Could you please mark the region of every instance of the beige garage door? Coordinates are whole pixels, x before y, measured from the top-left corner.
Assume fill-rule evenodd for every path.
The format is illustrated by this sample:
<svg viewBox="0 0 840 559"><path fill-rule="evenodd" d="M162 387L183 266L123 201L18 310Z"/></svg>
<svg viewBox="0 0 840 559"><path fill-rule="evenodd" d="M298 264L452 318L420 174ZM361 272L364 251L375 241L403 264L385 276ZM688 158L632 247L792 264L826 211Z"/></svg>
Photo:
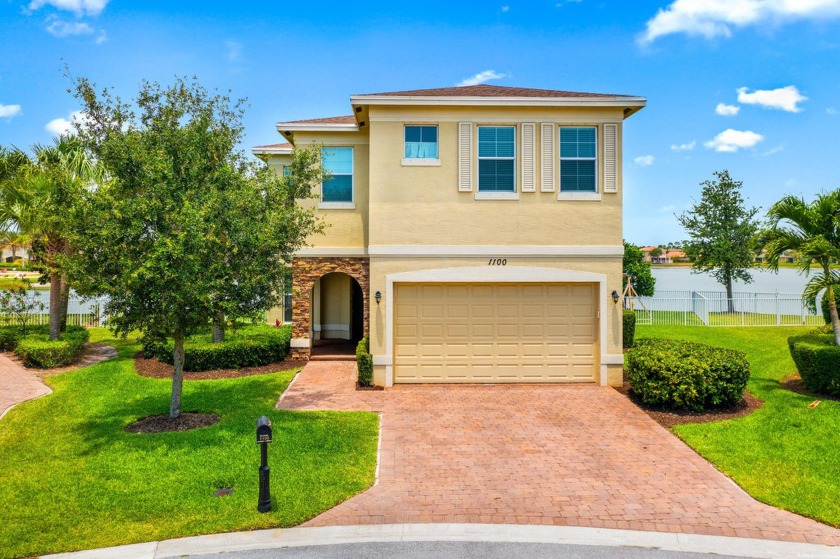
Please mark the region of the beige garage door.
<svg viewBox="0 0 840 559"><path fill-rule="evenodd" d="M395 284L394 351L394 381L398 383L541 382L593 382L595 377L596 313L596 290L594 284Z"/></svg>

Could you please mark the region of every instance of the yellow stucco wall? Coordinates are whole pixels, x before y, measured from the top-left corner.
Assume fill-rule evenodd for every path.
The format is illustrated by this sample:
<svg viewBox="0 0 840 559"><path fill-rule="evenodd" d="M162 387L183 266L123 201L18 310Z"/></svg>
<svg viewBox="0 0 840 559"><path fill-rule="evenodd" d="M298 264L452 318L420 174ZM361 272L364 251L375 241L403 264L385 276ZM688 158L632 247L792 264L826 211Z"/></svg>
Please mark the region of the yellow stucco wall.
<svg viewBox="0 0 840 559"><path fill-rule="evenodd" d="M599 190L603 190L603 123L617 123L620 138L622 117L620 109L526 109L519 107L377 107L370 108L371 180L370 245L487 245L620 245L622 236L621 185L620 165L618 165L618 193L602 193L600 200L557 200L557 172L555 172L555 192L540 192L540 123L598 126ZM477 142L473 126L473 192L458 192L458 122L516 125L516 175L517 191L521 191L521 122L536 123L536 192L520 192L519 200L477 200ZM439 131L440 167L403 166L404 126L408 124L437 124ZM557 168L558 131L556 126L554 160ZM621 162L621 147L619 141L617 157Z"/></svg>
<svg viewBox="0 0 840 559"><path fill-rule="evenodd" d="M295 132L295 144L300 147L314 143L328 147L352 147L354 151L354 162L353 185L355 209L339 209L319 210L318 214L323 217L327 225L323 234L314 235L307 240L311 246L332 247L367 247L368 240L370 154L367 129L357 132ZM317 207L320 200L314 199L301 202L303 207Z"/></svg>

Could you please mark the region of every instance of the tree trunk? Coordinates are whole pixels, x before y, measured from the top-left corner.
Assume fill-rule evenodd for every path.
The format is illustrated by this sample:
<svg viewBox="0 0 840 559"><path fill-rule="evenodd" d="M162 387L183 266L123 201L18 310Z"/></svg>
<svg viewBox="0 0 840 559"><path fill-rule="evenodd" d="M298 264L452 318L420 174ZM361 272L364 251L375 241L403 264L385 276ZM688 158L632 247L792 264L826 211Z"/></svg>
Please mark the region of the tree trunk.
<svg viewBox="0 0 840 559"><path fill-rule="evenodd" d="M60 319L60 332L62 333L66 332L67 326L67 320L69 301L69 297L70 285L66 274L61 274L61 294L59 315ZM69 256L71 252L69 243L65 240L63 249L64 255Z"/></svg>
<svg viewBox="0 0 840 559"><path fill-rule="evenodd" d="M173 358L174 364L171 400L169 417L174 419L180 416L181 412L181 401L183 378L184 354L184 333L180 330L176 330L174 334L174 345Z"/></svg>
<svg viewBox="0 0 840 559"><path fill-rule="evenodd" d="M223 312L220 311L215 314L213 321L212 330L212 342L216 343L225 342L225 317Z"/></svg>
<svg viewBox="0 0 840 559"><path fill-rule="evenodd" d="M835 345L840 346L840 318L838 318L838 311L834 294L834 289L830 286L826 291L826 296L828 299L829 311L834 337Z"/></svg>
<svg viewBox="0 0 840 559"><path fill-rule="evenodd" d="M733 297L733 293L732 280L731 276L728 275L726 285L727 307L729 313L734 313L735 309Z"/></svg>
<svg viewBox="0 0 840 559"><path fill-rule="evenodd" d="M60 317L62 284L60 274L53 272L50 276L49 316L49 322L50 340L57 340L61 331L61 315Z"/></svg>

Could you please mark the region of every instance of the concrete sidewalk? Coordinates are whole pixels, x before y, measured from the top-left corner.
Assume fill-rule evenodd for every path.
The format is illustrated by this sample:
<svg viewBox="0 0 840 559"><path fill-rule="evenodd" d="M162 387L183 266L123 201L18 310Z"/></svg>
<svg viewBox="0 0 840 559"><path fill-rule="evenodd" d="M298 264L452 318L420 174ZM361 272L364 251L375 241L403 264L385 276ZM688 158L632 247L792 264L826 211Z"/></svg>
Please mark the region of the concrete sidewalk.
<svg viewBox="0 0 840 559"><path fill-rule="evenodd" d="M252 550L261 550L381 542L486 542L558 544L615 548L629 547L689 553L704 553L763 559L795 558L822 559L840 559L840 547L731 537L573 527L511 525L462 524L393 524L387 525L343 526L278 529L200 536L78 552L43 556L43 559L160 559Z"/></svg>

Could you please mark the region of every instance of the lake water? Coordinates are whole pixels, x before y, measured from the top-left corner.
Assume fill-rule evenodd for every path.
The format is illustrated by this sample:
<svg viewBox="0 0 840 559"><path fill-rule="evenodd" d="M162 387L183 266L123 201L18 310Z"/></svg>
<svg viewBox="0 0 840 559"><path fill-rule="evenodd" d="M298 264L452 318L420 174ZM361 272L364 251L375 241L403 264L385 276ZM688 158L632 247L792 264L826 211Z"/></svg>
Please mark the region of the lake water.
<svg viewBox="0 0 840 559"><path fill-rule="evenodd" d="M733 291L737 293L773 293L801 295L808 280L808 276L800 274L797 269L789 268L781 268L778 273L764 269L758 269L752 270L753 282L748 284L736 281L733 285ZM668 291L725 291L725 287L708 274L694 274L689 267L652 267L652 275L656 279L655 290L655 295Z"/></svg>

